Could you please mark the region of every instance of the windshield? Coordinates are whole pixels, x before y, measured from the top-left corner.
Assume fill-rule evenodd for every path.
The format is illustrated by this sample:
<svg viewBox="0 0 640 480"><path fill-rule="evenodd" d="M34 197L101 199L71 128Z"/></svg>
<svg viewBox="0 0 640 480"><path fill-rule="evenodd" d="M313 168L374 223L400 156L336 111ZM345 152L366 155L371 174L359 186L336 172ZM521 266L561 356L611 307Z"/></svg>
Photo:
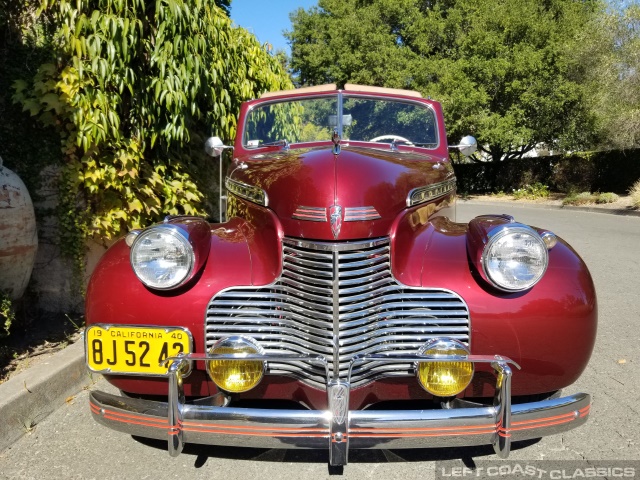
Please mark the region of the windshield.
<svg viewBox="0 0 640 480"><path fill-rule="evenodd" d="M429 106L415 102L378 98L351 97L347 95L335 95L328 97L318 97L310 99L298 99L260 105L252 109L247 116L243 138L243 145L248 148L255 148L263 146L283 144L285 140L290 143L329 141L333 131L337 128L344 141L359 141L389 143L393 142L404 145L436 148L438 141L435 114Z"/></svg>

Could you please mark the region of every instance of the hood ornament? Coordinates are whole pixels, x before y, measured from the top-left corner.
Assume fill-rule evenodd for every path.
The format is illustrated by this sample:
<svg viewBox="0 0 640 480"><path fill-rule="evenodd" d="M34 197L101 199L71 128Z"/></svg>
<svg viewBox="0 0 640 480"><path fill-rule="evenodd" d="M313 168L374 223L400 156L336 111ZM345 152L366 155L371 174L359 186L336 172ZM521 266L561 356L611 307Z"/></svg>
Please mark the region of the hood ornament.
<svg viewBox="0 0 640 480"><path fill-rule="evenodd" d="M337 239L340 233L341 228L342 224L342 207L339 205L334 205L330 207L330 222L332 231L335 239Z"/></svg>
<svg viewBox="0 0 640 480"><path fill-rule="evenodd" d="M341 148L340 144L341 138L339 134L337 127L335 130L334 128L333 134L331 139L334 144L333 149L333 154L336 155L340 154L341 150Z"/></svg>

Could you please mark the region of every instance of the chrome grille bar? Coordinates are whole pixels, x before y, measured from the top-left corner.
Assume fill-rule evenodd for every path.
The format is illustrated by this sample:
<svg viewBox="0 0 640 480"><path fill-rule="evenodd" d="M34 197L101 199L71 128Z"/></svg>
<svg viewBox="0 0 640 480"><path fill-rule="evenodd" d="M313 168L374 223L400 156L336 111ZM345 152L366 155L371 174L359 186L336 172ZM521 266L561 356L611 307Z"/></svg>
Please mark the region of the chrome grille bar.
<svg viewBox="0 0 640 480"><path fill-rule="evenodd" d="M469 344L470 324L468 308L462 298L450 291L434 288L414 288L399 284L391 274L389 240L385 238L367 241L331 243L285 238L283 242L283 268L281 276L273 284L261 287L235 287L219 292L210 302L207 313L205 331L207 350L219 339L233 335L242 335L254 338L269 354L290 354L321 355L326 359L331 378L346 380L349 364L354 355L401 354L415 354L426 341L438 337L452 337ZM353 369L351 383L354 387L361 386L382 377L413 375L413 364L389 364L372 361ZM291 376L320 389L326 386L325 369L303 362L292 364L269 362L269 374Z"/></svg>

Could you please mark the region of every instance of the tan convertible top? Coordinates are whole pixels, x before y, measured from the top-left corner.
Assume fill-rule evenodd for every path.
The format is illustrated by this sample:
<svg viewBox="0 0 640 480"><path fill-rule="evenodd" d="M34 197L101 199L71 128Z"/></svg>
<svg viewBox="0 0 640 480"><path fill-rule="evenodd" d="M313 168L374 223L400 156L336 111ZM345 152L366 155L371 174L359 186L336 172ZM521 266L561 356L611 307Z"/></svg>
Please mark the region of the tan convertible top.
<svg viewBox="0 0 640 480"><path fill-rule="evenodd" d="M401 95L422 98L422 95L417 91L380 87L352 84L346 83L343 91L367 93L375 93ZM337 88L336 84L326 84L322 85L314 86L282 91L270 92L266 92L259 98L268 98L290 94L305 93L317 93L335 91Z"/></svg>
<svg viewBox="0 0 640 480"><path fill-rule="evenodd" d="M349 91L369 93L376 93L391 94L409 96L419 98L423 98L419 91L407 90L391 88L368 86L354 84L350 84L346 83L344 90Z"/></svg>

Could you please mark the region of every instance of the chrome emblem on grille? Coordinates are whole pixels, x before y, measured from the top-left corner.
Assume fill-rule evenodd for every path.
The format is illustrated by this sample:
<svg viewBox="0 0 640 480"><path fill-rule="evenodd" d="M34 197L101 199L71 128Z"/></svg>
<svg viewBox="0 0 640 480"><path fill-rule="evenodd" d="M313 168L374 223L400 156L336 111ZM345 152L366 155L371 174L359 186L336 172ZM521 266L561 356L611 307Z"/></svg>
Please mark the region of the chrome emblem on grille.
<svg viewBox="0 0 640 480"><path fill-rule="evenodd" d="M340 233L341 228L342 224L342 207L338 205L334 205L330 207L330 218L331 228L335 239L337 239Z"/></svg>
<svg viewBox="0 0 640 480"><path fill-rule="evenodd" d="M336 424L341 425L345 422L348 409L348 388L346 384L341 383L337 383L330 386L330 410L333 416L333 420Z"/></svg>

